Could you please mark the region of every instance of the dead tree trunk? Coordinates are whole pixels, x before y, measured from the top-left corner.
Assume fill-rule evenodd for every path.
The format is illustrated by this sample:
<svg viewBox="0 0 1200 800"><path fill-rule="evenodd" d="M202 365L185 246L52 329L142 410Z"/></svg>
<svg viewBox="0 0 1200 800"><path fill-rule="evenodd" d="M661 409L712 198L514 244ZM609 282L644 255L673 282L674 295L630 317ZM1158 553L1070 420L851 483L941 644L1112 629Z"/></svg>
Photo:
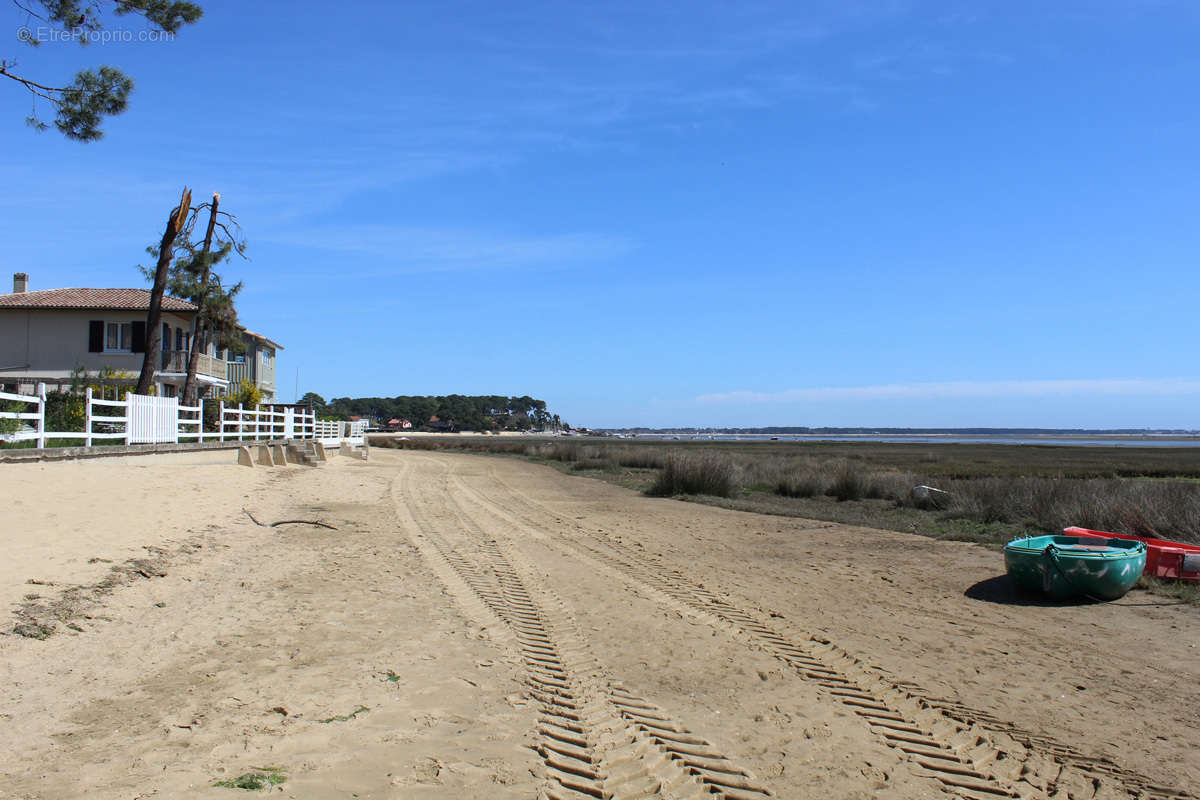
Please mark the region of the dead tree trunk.
<svg viewBox="0 0 1200 800"><path fill-rule="evenodd" d="M160 244L153 285L151 291L148 314L144 358L135 393L141 395L149 394L156 369L155 360L160 358L161 342L161 307L168 277L169 268L173 255L173 245L190 212L191 193L185 186L179 206L170 212Z"/></svg>
<svg viewBox="0 0 1200 800"><path fill-rule="evenodd" d="M193 332L187 365L186 376L182 394L186 405L195 405L196 385L196 376L201 339L205 329L203 318L206 311L209 288L210 266L208 258L213 239L220 197L219 193L214 193L210 210L210 215L202 250L202 273L199 280L200 291L197 302L198 309L193 325Z"/></svg>

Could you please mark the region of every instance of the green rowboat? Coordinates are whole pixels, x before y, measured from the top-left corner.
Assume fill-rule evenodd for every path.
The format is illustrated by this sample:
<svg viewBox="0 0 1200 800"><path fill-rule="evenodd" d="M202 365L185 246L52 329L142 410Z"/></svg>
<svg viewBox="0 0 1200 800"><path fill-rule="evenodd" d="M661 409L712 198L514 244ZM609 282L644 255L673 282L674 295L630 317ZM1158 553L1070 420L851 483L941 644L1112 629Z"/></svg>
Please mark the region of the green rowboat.
<svg viewBox="0 0 1200 800"><path fill-rule="evenodd" d="M1083 598L1107 601L1120 598L1130 590L1144 570L1147 556L1146 546L1143 542L1120 539L1102 539L1057 535L1047 535L1013 540L1004 547L1005 564L1010 577L1019 588L1041 592L1052 600Z"/></svg>

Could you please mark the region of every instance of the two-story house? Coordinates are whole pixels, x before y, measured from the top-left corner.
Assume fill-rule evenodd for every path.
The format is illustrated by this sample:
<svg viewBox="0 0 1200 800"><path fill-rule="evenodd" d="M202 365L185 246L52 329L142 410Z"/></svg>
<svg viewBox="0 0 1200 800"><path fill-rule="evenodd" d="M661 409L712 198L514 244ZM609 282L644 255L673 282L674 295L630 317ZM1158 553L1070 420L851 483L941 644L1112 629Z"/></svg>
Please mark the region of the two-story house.
<svg viewBox="0 0 1200 800"><path fill-rule="evenodd" d="M147 342L146 319L149 309L149 290L122 288L70 288L29 291L27 274L15 274L12 294L0 294L0 386L30 387L39 382L62 385L69 384L72 372L81 367L93 376L106 369L136 375L140 373ZM275 399L275 355L283 347L266 337L243 329L244 353L219 352L213 343L206 343L199 356L196 376L199 389L209 397L222 396L247 377L261 389L266 403ZM153 382L160 396L177 396L184 383L193 322L197 309L192 303L166 295L162 304L161 350Z"/></svg>

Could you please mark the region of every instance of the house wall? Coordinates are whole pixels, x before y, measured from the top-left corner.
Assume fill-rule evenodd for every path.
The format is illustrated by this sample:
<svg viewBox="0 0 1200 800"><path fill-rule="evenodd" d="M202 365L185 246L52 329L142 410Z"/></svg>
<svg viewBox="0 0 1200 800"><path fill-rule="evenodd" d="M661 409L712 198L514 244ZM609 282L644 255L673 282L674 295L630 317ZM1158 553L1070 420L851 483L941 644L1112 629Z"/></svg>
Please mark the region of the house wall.
<svg viewBox="0 0 1200 800"><path fill-rule="evenodd" d="M254 377L256 382L260 388L273 390L275 386L275 349L260 341L251 342L248 352L248 359L253 363Z"/></svg>
<svg viewBox="0 0 1200 800"><path fill-rule="evenodd" d="M0 309L0 379L28 375L68 377L78 364L92 373L107 367L136 374L140 371L145 354L125 352L89 353L89 322L93 320L122 323L146 320L146 313L135 311L72 311ZM176 328L190 332L190 318L164 311L161 322L170 325L172 341L168 347L173 348Z"/></svg>
<svg viewBox="0 0 1200 800"><path fill-rule="evenodd" d="M243 378L247 378L256 384L264 393L264 402L275 399L275 366L276 352L274 348L255 338L247 336L242 339L245 345L244 363L229 363L229 380L233 388Z"/></svg>

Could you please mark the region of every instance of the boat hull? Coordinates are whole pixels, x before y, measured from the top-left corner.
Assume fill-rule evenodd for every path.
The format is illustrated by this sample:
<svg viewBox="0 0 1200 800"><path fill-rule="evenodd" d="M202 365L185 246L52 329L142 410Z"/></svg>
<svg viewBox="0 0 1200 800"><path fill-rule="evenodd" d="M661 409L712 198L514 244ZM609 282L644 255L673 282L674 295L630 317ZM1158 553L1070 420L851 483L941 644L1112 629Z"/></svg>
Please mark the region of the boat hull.
<svg viewBox="0 0 1200 800"><path fill-rule="evenodd" d="M1024 538L1011 541L1004 549L1006 568L1015 585L1027 591L1040 592L1050 599L1059 600L1086 598L1108 601L1123 597L1136 582L1145 568L1147 550L1144 543L1116 538L1101 540L1097 538L1056 535Z"/></svg>
<svg viewBox="0 0 1200 800"><path fill-rule="evenodd" d="M1108 539L1116 538L1143 542L1147 548L1147 560L1145 568L1145 574L1162 579L1200 583L1200 545L1195 545L1172 541L1099 531L1076 527L1064 528L1064 535Z"/></svg>

